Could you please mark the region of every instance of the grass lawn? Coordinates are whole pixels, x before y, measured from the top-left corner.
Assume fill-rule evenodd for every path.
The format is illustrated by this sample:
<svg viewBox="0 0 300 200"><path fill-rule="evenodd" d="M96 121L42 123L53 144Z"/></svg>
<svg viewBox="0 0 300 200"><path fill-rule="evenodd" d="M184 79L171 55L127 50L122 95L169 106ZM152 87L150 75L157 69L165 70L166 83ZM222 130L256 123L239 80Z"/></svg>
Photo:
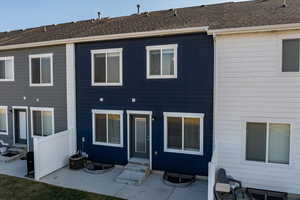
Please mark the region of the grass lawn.
<svg viewBox="0 0 300 200"><path fill-rule="evenodd" d="M36 182L24 179L3 175L0 174L0 200L121 200L118 198L112 197L85 192L77 190L63 188L50 185L44 183Z"/></svg>

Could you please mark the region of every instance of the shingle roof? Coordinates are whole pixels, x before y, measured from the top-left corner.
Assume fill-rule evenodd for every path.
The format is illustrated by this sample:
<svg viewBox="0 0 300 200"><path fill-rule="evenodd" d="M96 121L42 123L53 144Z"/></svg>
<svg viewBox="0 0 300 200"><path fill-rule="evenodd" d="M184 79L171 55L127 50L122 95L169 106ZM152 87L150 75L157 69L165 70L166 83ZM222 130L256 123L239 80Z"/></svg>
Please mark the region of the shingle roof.
<svg viewBox="0 0 300 200"><path fill-rule="evenodd" d="M209 26L210 29L232 28L282 24L296 23L300 23L300 0L287 0L288 6L283 8L282 4L283 0L253 0L255 1L237 2L233 2L201 6L182 8L176 9L176 17L174 10L169 10L157 11L121 17L111 18L106 18L99 20L94 19L90 20L53 25L44 26L35 28L0 33L0 46L37 42L92 36L107 35L125 33L141 32L191 27Z"/></svg>

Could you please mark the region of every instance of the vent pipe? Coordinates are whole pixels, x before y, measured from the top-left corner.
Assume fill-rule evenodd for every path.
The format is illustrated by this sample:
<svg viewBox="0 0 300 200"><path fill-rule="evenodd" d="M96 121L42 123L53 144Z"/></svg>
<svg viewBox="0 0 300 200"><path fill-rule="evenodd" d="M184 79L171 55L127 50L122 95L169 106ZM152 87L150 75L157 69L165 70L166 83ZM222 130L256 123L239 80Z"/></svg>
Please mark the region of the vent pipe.
<svg viewBox="0 0 300 200"><path fill-rule="evenodd" d="M98 18L99 19L101 19L101 12L97 12Z"/></svg>
<svg viewBox="0 0 300 200"><path fill-rule="evenodd" d="M140 4L137 4L137 14L140 14Z"/></svg>
<svg viewBox="0 0 300 200"><path fill-rule="evenodd" d="M282 7L287 7L287 0L283 0L282 5Z"/></svg>

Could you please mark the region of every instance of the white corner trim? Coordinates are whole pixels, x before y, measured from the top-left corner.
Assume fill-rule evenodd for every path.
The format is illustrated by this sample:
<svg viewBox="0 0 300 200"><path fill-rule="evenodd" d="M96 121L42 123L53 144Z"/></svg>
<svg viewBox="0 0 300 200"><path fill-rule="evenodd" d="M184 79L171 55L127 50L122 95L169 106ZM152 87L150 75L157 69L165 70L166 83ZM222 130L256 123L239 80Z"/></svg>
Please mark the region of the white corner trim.
<svg viewBox="0 0 300 200"><path fill-rule="evenodd" d="M162 30L150 31L141 32L116 34L106 35L95 36L83 37L67 39L56 40L40 42L29 43L12 45L0 46L0 50L15 49L34 47L49 46L65 44L70 43L80 43L96 41L116 40L120 39L139 38L146 37L161 36L170 35L181 34L194 33L201 32L205 32L208 30L208 26L203 26L201 27L191 27L187 28L171 29Z"/></svg>
<svg viewBox="0 0 300 200"><path fill-rule="evenodd" d="M123 49L121 48L115 48L113 49L103 49L91 50L91 76L92 86L122 86L123 84ZM119 53L119 82L117 83L111 83L107 82L107 71L108 73L107 66L107 54L109 53ZM95 59L95 54L105 54L105 60L106 75L105 73L106 78L106 82L101 83L97 82L95 82L95 62L94 57Z"/></svg>
<svg viewBox="0 0 300 200"><path fill-rule="evenodd" d="M146 78L149 79L176 79L177 77L177 68L178 58L177 53L178 55L178 44L170 44L166 45L146 46L146 67L147 65L146 72ZM162 74L163 70L163 55L162 51L166 49L172 49L174 52L174 74L172 75L164 75ZM160 70L161 74L159 75L151 75L150 72L150 64L151 66L150 59L150 51L152 51L153 50L159 50L160 52Z"/></svg>
<svg viewBox="0 0 300 200"><path fill-rule="evenodd" d="M53 86L53 53L48 53L46 54L35 54L29 55L29 86L32 87L40 87L49 86ZM50 58L50 83L42 83L36 84L38 83L32 83L32 59L34 58ZM40 68L43 67L41 66L42 62L40 60ZM41 73L40 76L42 75Z"/></svg>
<svg viewBox="0 0 300 200"><path fill-rule="evenodd" d="M92 131L93 141L93 145L98 145L105 146L118 147L122 148L124 147L123 142L123 113L125 113L121 110L103 110L93 109L92 112ZM120 117L120 144L115 144L107 142L97 142L96 139L96 128L95 115L97 114L105 114L106 116L110 114L115 115L119 115ZM106 130L106 134L108 134L108 130ZM109 121L107 120L106 120L107 122ZM108 128L108 126L105 127ZM107 139L108 141L108 136Z"/></svg>
<svg viewBox="0 0 300 200"><path fill-rule="evenodd" d="M215 29L211 29L206 32L210 35L217 35L236 34L244 33L263 32L276 31L295 30L300 29L300 23L292 23L290 24L285 24L271 25L261 26L243 27L233 28Z"/></svg>
<svg viewBox="0 0 300 200"><path fill-rule="evenodd" d="M203 143L204 137L204 114L202 113L183 113L169 112L165 112L163 113L164 117L164 152L175 153L187 154L196 155L200 155L200 156L204 155L204 146L203 148L204 142ZM167 118L169 117L179 117L184 119L185 118L195 118L199 119L200 123L200 131L199 129L200 138L199 136L200 142L199 140L200 147L199 151L191 151L185 150L183 149L184 141L184 120L182 120L182 132L183 130L182 137L182 149L180 150L175 149L171 149L167 147L168 135L167 137L168 131L168 127Z"/></svg>
<svg viewBox="0 0 300 200"><path fill-rule="evenodd" d="M69 138L69 148L70 154L72 154L76 153L77 149L77 136L76 115L76 84L75 63L75 44L67 44L66 47L66 79L67 85L66 89L67 89L66 93L67 97L67 118L68 130L70 130L71 134Z"/></svg>
<svg viewBox="0 0 300 200"><path fill-rule="evenodd" d="M0 106L0 109L4 109L5 110L6 120L6 132L0 132L0 135L8 135L8 131L9 133L8 128L9 130L8 123L8 106Z"/></svg>
<svg viewBox="0 0 300 200"><path fill-rule="evenodd" d="M0 82L11 82L15 81L15 68L14 70L15 66L14 61L14 56L9 56L7 57L0 57L0 61L4 61L11 60L12 62L12 78L10 79L0 79Z"/></svg>

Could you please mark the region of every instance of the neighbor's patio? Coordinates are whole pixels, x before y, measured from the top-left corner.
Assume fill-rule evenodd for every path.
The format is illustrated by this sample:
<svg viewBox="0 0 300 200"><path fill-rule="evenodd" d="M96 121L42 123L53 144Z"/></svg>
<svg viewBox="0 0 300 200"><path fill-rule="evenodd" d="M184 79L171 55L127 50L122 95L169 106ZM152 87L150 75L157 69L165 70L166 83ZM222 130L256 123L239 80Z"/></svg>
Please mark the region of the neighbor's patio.
<svg viewBox="0 0 300 200"><path fill-rule="evenodd" d="M39 181L59 186L91 192L123 198L131 200L180 200L184 199L191 200L207 200L207 180L198 180L193 184L187 187L177 187L165 185L161 179L162 175L158 174L151 174L142 185L138 186L124 184L115 182L115 178L122 172L122 168L116 167L111 171L104 174L91 174L87 173L82 170L77 171L73 171L66 168L61 169L45 177ZM0 174L15 175L13 176L23 177L26 173L26 161L18 160L10 163L0 163Z"/></svg>

